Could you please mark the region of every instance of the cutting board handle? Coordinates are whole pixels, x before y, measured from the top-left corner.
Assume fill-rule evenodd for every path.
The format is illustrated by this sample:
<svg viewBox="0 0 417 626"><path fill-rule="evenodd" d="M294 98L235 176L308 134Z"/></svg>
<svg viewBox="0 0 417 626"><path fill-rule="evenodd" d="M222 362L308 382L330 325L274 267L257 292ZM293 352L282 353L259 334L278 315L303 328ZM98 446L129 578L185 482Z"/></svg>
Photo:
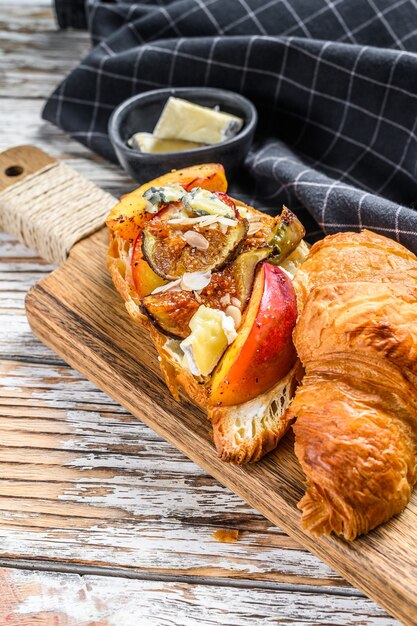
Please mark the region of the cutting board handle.
<svg viewBox="0 0 417 626"><path fill-rule="evenodd" d="M16 237L23 243L33 249L50 262L58 264L65 260L74 244L102 227L109 211L115 202L115 198L101 189L64 163L56 160L41 150L33 146L18 146L0 153L0 229L5 231Z"/></svg>

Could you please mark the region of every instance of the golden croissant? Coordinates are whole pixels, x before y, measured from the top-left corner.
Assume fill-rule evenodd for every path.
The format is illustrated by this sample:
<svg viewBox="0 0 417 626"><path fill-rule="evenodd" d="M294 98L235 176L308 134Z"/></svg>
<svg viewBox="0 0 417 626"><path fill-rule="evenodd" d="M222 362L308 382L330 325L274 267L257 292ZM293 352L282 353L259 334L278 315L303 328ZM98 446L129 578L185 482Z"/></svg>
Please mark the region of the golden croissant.
<svg viewBox="0 0 417 626"><path fill-rule="evenodd" d="M294 279L300 314L293 336L298 355L305 369L305 376L292 401L286 417L294 421L295 451L307 479L307 490L299 505L302 510L302 526L315 534L337 533L350 540L369 531L401 511L409 500L417 475L417 258L398 243L368 231L357 233L341 233L328 237L314 245Z"/></svg>

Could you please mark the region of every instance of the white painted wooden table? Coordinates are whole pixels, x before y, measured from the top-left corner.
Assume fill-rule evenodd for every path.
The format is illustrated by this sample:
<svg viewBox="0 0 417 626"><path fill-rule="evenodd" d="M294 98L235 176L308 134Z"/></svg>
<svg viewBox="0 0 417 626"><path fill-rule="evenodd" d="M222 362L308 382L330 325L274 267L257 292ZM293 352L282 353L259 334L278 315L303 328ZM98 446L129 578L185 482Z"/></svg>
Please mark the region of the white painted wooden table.
<svg viewBox="0 0 417 626"><path fill-rule="evenodd" d="M16 626L114 626L308 624L393 626L399 623L284 534L127 413L35 339L30 332L24 313L24 297L29 287L53 268L5 234L0 237L0 624ZM105 189L119 195L134 186L119 169L106 163L39 118L45 97L90 47L86 33L57 32L49 0L0 0L0 150L29 142L64 160ZM238 543L218 543L211 535L217 529L239 529Z"/></svg>

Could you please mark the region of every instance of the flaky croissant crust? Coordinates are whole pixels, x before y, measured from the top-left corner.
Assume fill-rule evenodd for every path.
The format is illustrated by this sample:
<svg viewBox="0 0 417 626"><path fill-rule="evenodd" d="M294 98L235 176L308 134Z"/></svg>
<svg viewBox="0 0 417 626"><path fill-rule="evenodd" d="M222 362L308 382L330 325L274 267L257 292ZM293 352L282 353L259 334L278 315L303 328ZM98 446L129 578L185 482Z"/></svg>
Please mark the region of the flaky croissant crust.
<svg viewBox="0 0 417 626"><path fill-rule="evenodd" d="M206 411L213 428L213 437L219 457L225 461L239 465L258 461L264 455L276 447L278 442L287 431L290 425L285 413L301 375L298 361L285 377L272 388L252 400L239 405L222 407L214 407L208 403L208 387L199 379L181 366L167 347L167 337L159 332L140 311L139 300L132 279L129 253L131 244L111 232L107 260L107 266L115 286L125 302L126 309L135 322L146 328L150 334L158 354L161 369L168 388L175 399L179 400L181 388L197 404ZM295 267L306 254L307 246L303 243L289 258Z"/></svg>
<svg viewBox="0 0 417 626"><path fill-rule="evenodd" d="M313 246L307 259L297 273L294 284L301 313L294 334L295 346L307 373L287 413L288 419L295 419L296 454L307 478L307 491L300 503L303 527L316 534L337 533L350 540L386 521L404 508L410 497L417 473L417 258L399 244L369 231L358 233L341 233L328 237Z"/></svg>

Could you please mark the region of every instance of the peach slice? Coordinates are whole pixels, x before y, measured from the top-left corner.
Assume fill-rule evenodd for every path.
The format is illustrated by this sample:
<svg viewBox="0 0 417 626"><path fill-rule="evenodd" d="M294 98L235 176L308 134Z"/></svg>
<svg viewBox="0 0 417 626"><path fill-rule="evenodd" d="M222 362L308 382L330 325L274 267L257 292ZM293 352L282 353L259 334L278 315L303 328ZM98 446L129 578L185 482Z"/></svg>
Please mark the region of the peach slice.
<svg viewBox="0 0 417 626"><path fill-rule="evenodd" d="M230 406L248 401L265 392L287 374L295 362L296 354L292 339L292 332L296 322L297 312L295 293L290 279L283 270L264 261L257 270L252 293L237 337L226 351L212 376L210 398L210 404L220 406Z"/></svg>
<svg viewBox="0 0 417 626"><path fill-rule="evenodd" d="M136 291L140 299L142 299L151 293L156 288L166 284L166 281L155 273L144 258L142 251L142 233L140 232L137 237L133 248L131 265L132 271L132 276Z"/></svg>
<svg viewBox="0 0 417 626"><path fill-rule="evenodd" d="M209 163L172 171L149 182L122 197L119 203L114 206L109 215L106 222L107 226L119 236L124 239L134 241L140 229L148 218L153 216L145 212L146 201L143 197L144 192L152 186L160 187L170 184L180 184L188 191L195 187L201 187L209 191L225 192L227 188L227 182L223 165L214 163Z"/></svg>

